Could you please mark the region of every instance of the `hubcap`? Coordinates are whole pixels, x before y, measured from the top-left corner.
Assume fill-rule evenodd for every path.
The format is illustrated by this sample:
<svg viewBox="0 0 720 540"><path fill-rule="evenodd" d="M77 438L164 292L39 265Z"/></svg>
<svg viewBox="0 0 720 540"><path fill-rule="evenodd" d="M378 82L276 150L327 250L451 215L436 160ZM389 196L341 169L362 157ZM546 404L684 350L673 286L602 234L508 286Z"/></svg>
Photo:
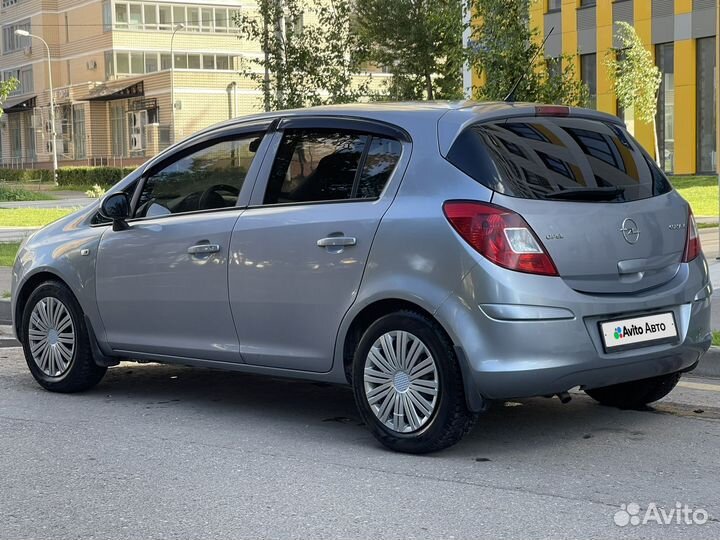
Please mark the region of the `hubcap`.
<svg viewBox="0 0 720 540"><path fill-rule="evenodd" d="M53 377L62 376L68 369L73 356L75 344L75 334L71 316L66 306L59 299L52 297L46 297L37 302L31 313L28 332L29 345L34 362L44 374Z"/></svg>
<svg viewBox="0 0 720 540"><path fill-rule="evenodd" d="M378 338L372 346L366 358L364 372L364 388L367 401L376 417L388 428L396 432L405 433L417 431L429 421L436 407L439 384L437 366L429 350L422 341L411 333L403 331L392 331L384 334Z"/></svg>

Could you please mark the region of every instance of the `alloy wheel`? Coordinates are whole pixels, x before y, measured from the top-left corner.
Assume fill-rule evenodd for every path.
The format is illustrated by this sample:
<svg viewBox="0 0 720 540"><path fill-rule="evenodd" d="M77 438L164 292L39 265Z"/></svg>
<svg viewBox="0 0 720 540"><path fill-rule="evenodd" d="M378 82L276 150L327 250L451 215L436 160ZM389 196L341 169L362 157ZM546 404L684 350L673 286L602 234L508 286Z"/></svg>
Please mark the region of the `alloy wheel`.
<svg viewBox="0 0 720 540"><path fill-rule="evenodd" d="M38 301L31 312L28 331L29 345L34 362L45 375L52 377L60 377L69 369L74 352L76 343L75 330L69 310L61 301L53 297L45 297Z"/></svg>
<svg viewBox="0 0 720 540"><path fill-rule="evenodd" d="M411 433L419 430L431 419L438 401L439 379L436 362L426 345L417 336L405 331L390 331L380 336L373 344L365 360L364 373L364 386L366 399L376 417L387 428L400 433Z"/></svg>

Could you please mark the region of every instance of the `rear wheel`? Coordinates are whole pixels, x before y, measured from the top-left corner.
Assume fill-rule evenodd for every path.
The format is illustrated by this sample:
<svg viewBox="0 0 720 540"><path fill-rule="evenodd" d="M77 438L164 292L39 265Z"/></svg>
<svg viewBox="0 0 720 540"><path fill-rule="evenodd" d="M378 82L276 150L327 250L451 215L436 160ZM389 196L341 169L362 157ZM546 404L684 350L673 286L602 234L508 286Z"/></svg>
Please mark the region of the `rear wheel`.
<svg viewBox="0 0 720 540"><path fill-rule="evenodd" d="M656 401L668 395L676 386L680 378L680 372L671 374L604 387L584 390L588 395L600 403L604 405L628 409L639 408Z"/></svg>
<svg viewBox="0 0 720 540"><path fill-rule="evenodd" d="M353 387L357 405L363 419L379 442L393 450L412 453L425 453L440 450L458 442L472 426L475 416L466 407L461 373L451 342L435 322L421 314L411 311L402 311L384 316L371 325L365 332L356 350L353 367Z"/></svg>
<svg viewBox="0 0 720 540"><path fill-rule="evenodd" d="M38 383L47 390L66 393L82 391L93 387L101 380L107 369L96 364L93 358L87 330L81 308L69 289L59 282L49 281L37 287L30 296L23 312L22 324L23 346L25 358L30 371Z"/></svg>

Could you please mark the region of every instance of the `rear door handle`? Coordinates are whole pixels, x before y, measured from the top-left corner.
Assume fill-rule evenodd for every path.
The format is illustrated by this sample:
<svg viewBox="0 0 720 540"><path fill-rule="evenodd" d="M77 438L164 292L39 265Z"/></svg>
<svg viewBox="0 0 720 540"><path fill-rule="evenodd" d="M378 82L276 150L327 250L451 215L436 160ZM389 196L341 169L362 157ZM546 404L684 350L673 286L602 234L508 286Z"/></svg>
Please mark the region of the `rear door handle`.
<svg viewBox="0 0 720 540"><path fill-rule="evenodd" d="M220 245L207 243L200 244L194 245L187 249L187 252L192 255L202 255L216 253L220 251Z"/></svg>
<svg viewBox="0 0 720 540"><path fill-rule="evenodd" d="M357 239L354 237L336 236L319 239L317 242L317 247L332 247L353 246L357 244Z"/></svg>

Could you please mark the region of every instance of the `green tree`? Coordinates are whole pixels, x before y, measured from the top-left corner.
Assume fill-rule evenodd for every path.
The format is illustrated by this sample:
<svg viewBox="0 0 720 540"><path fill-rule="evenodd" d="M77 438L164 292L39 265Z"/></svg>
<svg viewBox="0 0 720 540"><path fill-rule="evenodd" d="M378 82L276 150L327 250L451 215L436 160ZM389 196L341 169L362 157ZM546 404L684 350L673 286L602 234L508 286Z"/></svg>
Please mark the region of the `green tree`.
<svg viewBox="0 0 720 540"><path fill-rule="evenodd" d="M12 78L6 81L0 81L0 117L3 113L2 104L7 98L9 94L17 88L19 82L16 78Z"/></svg>
<svg viewBox="0 0 720 540"><path fill-rule="evenodd" d="M265 56L259 59L243 59L242 73L255 82L262 91L265 110L277 110L317 105L356 101L369 93L370 77L361 75L363 71L361 63L364 56L362 43L352 30L353 0L258 0L258 14L242 11L233 21L240 30L240 37L260 43ZM305 23L309 18L318 21L310 24Z"/></svg>
<svg viewBox="0 0 720 540"><path fill-rule="evenodd" d="M475 97L482 100L504 100L516 82L522 77L512 97L517 101L562 104L574 106L585 106L588 101L588 88L576 77L575 57L568 55L546 60L538 29L530 26L530 2L539 0L469 0L469 7L473 20L471 36L472 46L469 52L469 63L473 69L485 76L485 83L480 87L473 89Z"/></svg>
<svg viewBox="0 0 720 540"><path fill-rule="evenodd" d="M387 90L392 99L456 99L462 97L462 67L465 58L462 41L462 34L465 27L463 16L464 0L356 0L358 34L367 45L368 61L379 66L387 67L393 74Z"/></svg>
<svg viewBox="0 0 720 540"><path fill-rule="evenodd" d="M655 155L659 161L657 134L655 123L657 109L658 93L662 78L662 74L654 62L651 53L643 44L632 25L625 22L618 22L616 37L620 45L618 50L608 51L605 57L605 61L614 91L621 106L626 109L633 109L635 117L641 121L651 123L653 127Z"/></svg>

